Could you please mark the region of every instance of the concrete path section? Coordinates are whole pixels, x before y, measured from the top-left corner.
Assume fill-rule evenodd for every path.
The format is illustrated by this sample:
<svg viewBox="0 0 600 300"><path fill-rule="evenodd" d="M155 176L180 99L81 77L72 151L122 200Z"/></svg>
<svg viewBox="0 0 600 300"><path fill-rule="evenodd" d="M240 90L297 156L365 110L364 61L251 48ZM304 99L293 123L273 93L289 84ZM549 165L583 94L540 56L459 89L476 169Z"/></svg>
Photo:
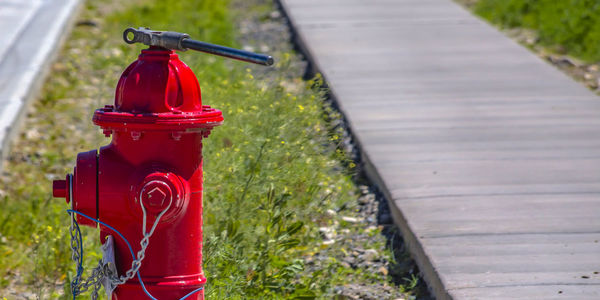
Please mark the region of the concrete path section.
<svg viewBox="0 0 600 300"><path fill-rule="evenodd" d="M318 72L322 73L360 146L368 173L390 200L394 217L436 299L600 299L600 98L450 0L279 0L296 32L298 42Z"/></svg>
<svg viewBox="0 0 600 300"><path fill-rule="evenodd" d="M80 4L80 0L0 0L0 160L6 155L12 136L16 133L20 117L29 102L37 93L45 77L49 65L54 53L58 50L61 40L65 35L73 15Z"/></svg>

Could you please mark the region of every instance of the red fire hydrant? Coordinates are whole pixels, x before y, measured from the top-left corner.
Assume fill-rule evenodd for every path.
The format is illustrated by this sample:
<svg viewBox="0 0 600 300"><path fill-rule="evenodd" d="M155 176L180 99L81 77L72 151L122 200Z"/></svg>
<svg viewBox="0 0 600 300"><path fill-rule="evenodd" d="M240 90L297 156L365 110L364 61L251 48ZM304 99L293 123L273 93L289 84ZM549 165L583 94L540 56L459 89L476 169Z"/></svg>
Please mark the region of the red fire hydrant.
<svg viewBox="0 0 600 300"><path fill-rule="evenodd" d="M173 50L192 49L265 65L272 65L272 57L192 40L188 35L174 32L163 32L129 28L124 33L124 40L129 43L140 42L150 46L124 71L117 85L114 105L108 105L95 111L93 122L102 128L107 137L112 135L112 143L97 150L79 153L73 175L67 175L67 179L53 182L53 196L66 198L71 205L73 214L77 215L75 223L95 227L99 223L101 242L111 240L114 244L114 260L117 274L110 274L111 263L100 264L98 273L105 277L98 280L94 288L99 289L99 282L104 281L110 295L111 284L116 288L112 294L112 299L126 300L137 299L179 299L190 294L186 299L204 299L202 288L206 281L202 268L202 193L203 187L202 160L202 139L207 137L213 128L223 122L222 112L202 104L199 84L192 70L181 61ZM82 292L80 277L71 282L74 296ZM74 234L75 244L80 243ZM82 267L80 257L77 266Z"/></svg>

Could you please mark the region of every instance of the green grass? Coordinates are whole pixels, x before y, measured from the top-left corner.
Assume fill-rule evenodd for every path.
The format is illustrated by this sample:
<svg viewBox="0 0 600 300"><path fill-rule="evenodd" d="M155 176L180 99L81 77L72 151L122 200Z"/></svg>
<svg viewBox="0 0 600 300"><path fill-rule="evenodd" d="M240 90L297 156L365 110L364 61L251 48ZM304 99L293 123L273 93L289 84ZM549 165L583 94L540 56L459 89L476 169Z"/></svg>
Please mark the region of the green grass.
<svg viewBox="0 0 600 300"><path fill-rule="evenodd" d="M179 55L195 72L202 88L203 103L223 110L226 123L214 130L204 145L205 166L204 227L204 266L208 281L205 292L210 299L246 299L331 298L334 285L386 281L385 276L342 267L335 255L315 272L308 272L301 258L323 249L317 226L331 225L335 220L324 211L357 201L348 168L343 167L344 156L335 146L339 138L328 130L322 107L323 91L318 88L319 80L312 81L291 92L283 84L290 62L290 53L277 58L277 73L266 81L256 80L245 64L189 51ZM88 1L81 17L96 20L98 27L76 27L54 66L40 97L36 100L24 126L21 138L15 145L3 178L3 196L0 200L0 269L3 273L0 290L8 286L35 292L40 298L68 298L68 283L74 272L69 250L67 204L51 197L51 180L72 171L76 153L109 143L91 121L93 109L113 102L114 87L125 66L134 60L142 47L126 45L120 39L122 30L129 26L144 26L185 32L200 40L236 47L236 34L227 1L137 1L124 8L117 1ZM99 258L97 231L84 228L86 266L89 272ZM342 225L360 231L360 225Z"/></svg>
<svg viewBox="0 0 600 300"><path fill-rule="evenodd" d="M537 30L541 43L552 48L556 51L569 54L589 62L595 62L600 61L600 0L564 0L560 1L550 0L479 0L475 7L475 12L494 23L507 27L522 27Z"/></svg>

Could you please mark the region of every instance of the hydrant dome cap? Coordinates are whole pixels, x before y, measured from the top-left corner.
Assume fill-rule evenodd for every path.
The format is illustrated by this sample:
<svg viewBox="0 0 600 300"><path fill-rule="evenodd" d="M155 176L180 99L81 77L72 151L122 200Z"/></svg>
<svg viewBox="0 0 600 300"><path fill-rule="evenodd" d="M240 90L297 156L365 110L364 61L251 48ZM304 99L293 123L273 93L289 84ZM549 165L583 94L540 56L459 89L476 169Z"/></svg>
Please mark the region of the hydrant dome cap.
<svg viewBox="0 0 600 300"><path fill-rule="evenodd" d="M143 113L161 113L177 111L184 112L192 112L201 110L201 91L196 77L191 69L179 59L175 51L158 48L151 48L142 51L138 59L129 66L123 73L117 85L115 96L115 109L122 112Z"/></svg>

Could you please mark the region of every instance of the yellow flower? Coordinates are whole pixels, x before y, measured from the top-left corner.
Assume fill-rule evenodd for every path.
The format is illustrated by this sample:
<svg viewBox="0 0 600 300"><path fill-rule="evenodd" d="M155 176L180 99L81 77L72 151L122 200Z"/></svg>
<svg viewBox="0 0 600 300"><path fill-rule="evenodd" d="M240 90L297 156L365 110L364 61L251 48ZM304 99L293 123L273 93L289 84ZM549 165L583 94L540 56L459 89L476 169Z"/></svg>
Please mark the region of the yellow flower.
<svg viewBox="0 0 600 300"><path fill-rule="evenodd" d="M304 107L302 105L298 105L299 110L302 111L304 110Z"/></svg>

